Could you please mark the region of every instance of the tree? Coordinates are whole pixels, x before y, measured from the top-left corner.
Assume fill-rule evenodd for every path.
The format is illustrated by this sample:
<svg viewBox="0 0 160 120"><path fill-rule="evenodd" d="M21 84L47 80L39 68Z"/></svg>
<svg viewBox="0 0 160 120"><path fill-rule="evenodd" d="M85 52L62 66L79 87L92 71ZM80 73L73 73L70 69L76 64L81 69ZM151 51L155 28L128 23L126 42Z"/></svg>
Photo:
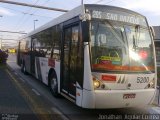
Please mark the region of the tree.
<svg viewBox="0 0 160 120"><path fill-rule="evenodd" d="M8 54L0 49L0 65L5 64L6 64L7 58L8 58Z"/></svg>

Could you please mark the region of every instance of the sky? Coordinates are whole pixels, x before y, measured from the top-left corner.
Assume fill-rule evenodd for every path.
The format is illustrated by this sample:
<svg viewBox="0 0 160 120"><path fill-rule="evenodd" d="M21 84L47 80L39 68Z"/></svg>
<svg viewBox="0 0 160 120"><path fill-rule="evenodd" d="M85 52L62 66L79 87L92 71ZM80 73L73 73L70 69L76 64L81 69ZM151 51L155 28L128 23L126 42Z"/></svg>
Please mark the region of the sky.
<svg viewBox="0 0 160 120"><path fill-rule="evenodd" d="M35 22L35 27L37 28L57 17L65 13L61 12L55 11L52 11L28 7L14 5L3 3L0 2L0 30L7 31L15 31L19 32L19 31L28 33L34 30L34 20L39 20ZM102 4L126 8L137 12L145 16L146 16L147 19L150 26L160 26L160 0L83 0L84 4ZM39 5L50 7L63 9L70 10L80 5L81 4L81 0L9 0L12 1L21 2L30 4ZM12 34L0 32L0 39L3 39L6 41L4 42L13 43L14 45L14 41L8 41L6 40L5 39L16 39L22 35L18 34Z"/></svg>

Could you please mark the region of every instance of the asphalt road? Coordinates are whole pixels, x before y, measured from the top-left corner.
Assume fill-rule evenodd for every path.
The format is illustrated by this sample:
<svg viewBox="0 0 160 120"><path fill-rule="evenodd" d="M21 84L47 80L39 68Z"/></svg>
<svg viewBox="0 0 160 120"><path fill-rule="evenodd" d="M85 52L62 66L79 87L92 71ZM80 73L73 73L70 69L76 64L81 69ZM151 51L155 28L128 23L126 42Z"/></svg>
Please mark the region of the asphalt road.
<svg viewBox="0 0 160 120"><path fill-rule="evenodd" d="M12 79L9 74L9 71L5 68L7 67L1 67L0 65L0 119L9 118L16 118L27 119L25 120L29 119L31 120L31 119L35 120L38 119L36 115L35 115L27 102L22 96L18 89L16 88L14 83ZM26 115L28 116L25 116Z"/></svg>
<svg viewBox="0 0 160 120"><path fill-rule="evenodd" d="M5 66L0 66L0 120L62 120L63 118L63 116L58 113L53 108L53 111L50 107L50 104L48 104L47 100L39 95L36 90L31 88L29 84L25 83L25 81L21 77L16 74L14 70L9 67Z"/></svg>
<svg viewBox="0 0 160 120"><path fill-rule="evenodd" d="M53 97L50 92L47 86L46 86L31 76L29 75L27 76L21 73L19 66L16 65L16 59L15 55L10 55L8 60L8 64L12 69L15 76L19 77L19 80L25 84L31 89L34 94L32 97L34 96L38 96L39 100L43 100L43 101L47 106L45 109L51 110L51 114L53 111L53 114L60 115L62 119L79 120L89 120L108 119L125 119L125 117L129 119L130 117L131 119L135 116L133 115L137 115L139 118L136 119L141 119L146 116L147 120L152 119L160 119L160 109L159 107L154 105L148 106L144 108L133 108L113 109L105 109L95 110L83 109L78 107L72 103L68 100L64 98L60 98L58 99ZM132 116L127 116L127 115L131 115ZM156 100L155 103L157 102Z"/></svg>

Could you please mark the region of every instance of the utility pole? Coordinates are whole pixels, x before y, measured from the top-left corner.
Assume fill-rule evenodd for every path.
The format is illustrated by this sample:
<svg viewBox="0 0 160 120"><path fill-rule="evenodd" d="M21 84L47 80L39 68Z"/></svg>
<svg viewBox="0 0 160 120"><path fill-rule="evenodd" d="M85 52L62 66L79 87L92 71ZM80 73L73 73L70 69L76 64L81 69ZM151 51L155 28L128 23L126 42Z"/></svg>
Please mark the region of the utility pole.
<svg viewBox="0 0 160 120"><path fill-rule="evenodd" d="M36 20L38 19L34 20L34 31L35 29L35 22L39 20Z"/></svg>
<svg viewBox="0 0 160 120"><path fill-rule="evenodd" d="M81 5L83 5L83 0L81 0Z"/></svg>

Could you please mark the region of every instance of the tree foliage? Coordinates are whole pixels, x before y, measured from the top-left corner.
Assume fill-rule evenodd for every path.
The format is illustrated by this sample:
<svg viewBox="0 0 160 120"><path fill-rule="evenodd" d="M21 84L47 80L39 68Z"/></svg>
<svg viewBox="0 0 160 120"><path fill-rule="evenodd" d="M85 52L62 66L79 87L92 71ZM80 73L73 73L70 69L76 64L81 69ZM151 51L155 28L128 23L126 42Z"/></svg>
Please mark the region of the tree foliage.
<svg viewBox="0 0 160 120"><path fill-rule="evenodd" d="M0 64L6 64L7 58L8 58L8 54L0 49Z"/></svg>

